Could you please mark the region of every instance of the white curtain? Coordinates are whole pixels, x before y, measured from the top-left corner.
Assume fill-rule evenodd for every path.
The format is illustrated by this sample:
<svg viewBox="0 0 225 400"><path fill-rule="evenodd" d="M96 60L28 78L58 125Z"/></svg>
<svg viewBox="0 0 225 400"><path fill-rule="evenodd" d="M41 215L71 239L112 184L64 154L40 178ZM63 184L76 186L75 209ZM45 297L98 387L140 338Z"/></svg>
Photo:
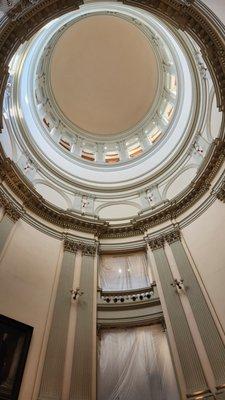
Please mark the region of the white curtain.
<svg viewBox="0 0 225 400"><path fill-rule="evenodd" d="M100 257L99 280L99 284L103 291L119 291L133 289L143 288L149 286L150 284L148 272L148 267L146 254L143 252L139 252L133 254L116 256L112 255L103 255Z"/></svg>
<svg viewBox="0 0 225 400"><path fill-rule="evenodd" d="M161 324L152 326L119 330L115 329L102 331L99 348L98 387L98 400L180 400L174 372L167 341L166 335L162 330Z"/></svg>

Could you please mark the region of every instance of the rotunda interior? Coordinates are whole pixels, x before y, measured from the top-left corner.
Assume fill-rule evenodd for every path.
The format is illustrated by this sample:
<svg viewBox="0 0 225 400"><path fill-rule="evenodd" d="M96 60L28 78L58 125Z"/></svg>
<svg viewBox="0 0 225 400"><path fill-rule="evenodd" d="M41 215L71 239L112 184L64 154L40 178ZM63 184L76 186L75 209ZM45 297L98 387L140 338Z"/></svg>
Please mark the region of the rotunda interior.
<svg viewBox="0 0 225 400"><path fill-rule="evenodd" d="M95 1L85 0L2 0L0 4L0 267L0 400L134 400L225 399L225 246L225 141L224 137L225 87L225 5L223 0L153 0Z"/></svg>

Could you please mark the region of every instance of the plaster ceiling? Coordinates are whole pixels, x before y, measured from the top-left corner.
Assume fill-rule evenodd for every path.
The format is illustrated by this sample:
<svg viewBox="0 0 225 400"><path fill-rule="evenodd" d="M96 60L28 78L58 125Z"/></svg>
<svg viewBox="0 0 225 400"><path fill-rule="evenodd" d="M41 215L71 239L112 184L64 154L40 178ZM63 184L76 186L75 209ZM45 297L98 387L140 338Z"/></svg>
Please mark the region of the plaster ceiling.
<svg viewBox="0 0 225 400"><path fill-rule="evenodd" d="M75 23L63 33L54 48L51 60L51 85L55 100L62 112L73 124L90 133L101 135L113 135L127 130L133 127L142 120L150 109L156 94L158 78L157 63L154 52L147 38L141 30L131 23L121 18L107 15L98 15L86 18Z"/></svg>

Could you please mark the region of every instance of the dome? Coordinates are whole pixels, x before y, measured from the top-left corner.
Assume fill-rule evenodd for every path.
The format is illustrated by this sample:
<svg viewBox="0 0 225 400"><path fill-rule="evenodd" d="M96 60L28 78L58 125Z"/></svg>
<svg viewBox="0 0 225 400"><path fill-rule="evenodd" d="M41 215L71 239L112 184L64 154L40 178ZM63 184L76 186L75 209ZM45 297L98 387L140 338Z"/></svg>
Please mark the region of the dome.
<svg viewBox="0 0 225 400"><path fill-rule="evenodd" d="M79 10L51 21L26 43L20 47L10 63L9 89L14 95L9 99L5 95L5 113L16 135L21 155L17 161L20 168L43 198L56 206L80 216L88 217L92 221L97 219L104 226L133 225L135 221L160 209L185 191L198 172L213 138L205 140L204 133L199 134L204 123L203 115L208 105L207 100L213 81L205 88L203 73L206 69L199 47L188 34L175 31L154 16L143 10L119 4L96 3L82 6ZM35 172L35 164L39 164L38 171ZM196 103L198 96L201 102Z"/></svg>
<svg viewBox="0 0 225 400"><path fill-rule="evenodd" d="M139 28L124 19L109 15L93 15L75 23L65 30L54 46L50 59L50 83L53 96L56 103L69 122L88 133L96 135L116 135L133 128L145 117L151 107L155 97L158 84L158 74L156 57L146 36Z"/></svg>

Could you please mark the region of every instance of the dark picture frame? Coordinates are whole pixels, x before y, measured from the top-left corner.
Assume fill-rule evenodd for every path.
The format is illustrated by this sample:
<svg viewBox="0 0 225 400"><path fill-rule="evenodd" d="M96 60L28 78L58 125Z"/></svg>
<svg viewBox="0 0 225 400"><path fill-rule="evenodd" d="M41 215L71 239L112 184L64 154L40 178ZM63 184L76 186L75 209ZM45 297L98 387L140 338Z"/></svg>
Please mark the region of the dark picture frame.
<svg viewBox="0 0 225 400"><path fill-rule="evenodd" d="M29 348L33 331L33 327L17 321L0 314L0 400L17 400L19 393L26 361Z"/></svg>

